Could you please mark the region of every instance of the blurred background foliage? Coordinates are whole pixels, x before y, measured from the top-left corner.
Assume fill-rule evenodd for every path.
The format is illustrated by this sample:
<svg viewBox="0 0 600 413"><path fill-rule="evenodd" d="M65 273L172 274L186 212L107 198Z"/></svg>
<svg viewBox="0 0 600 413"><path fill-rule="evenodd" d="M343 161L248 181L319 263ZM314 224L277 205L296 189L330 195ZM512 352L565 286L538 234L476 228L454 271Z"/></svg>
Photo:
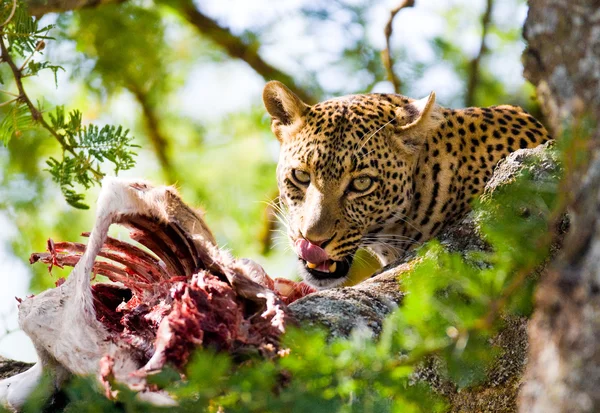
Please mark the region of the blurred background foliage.
<svg viewBox="0 0 600 413"><path fill-rule="evenodd" d="M47 107L64 104L67 111L79 108L84 114L84 123L115 124L129 129L137 148L136 166L119 176L144 177L156 183L176 184L187 203L206 210L206 219L220 243L236 255L255 258L274 276L295 276L295 261L284 236L279 237L266 204L276 198L275 166L279 147L270 130L260 96L265 80L281 79L309 102L343 94L394 91L379 56L385 45L384 27L395 1L346 0L290 0L281 2L233 0L132 0L60 13L45 13L41 2L31 2L33 14L40 15L41 24L56 24L38 60L47 60L65 69L58 72L58 87L51 71L23 80L31 99ZM533 88L522 79L520 57L524 46L520 31L527 9L524 0L488 1L417 1L415 7L402 10L394 20L391 52L403 95L419 98L434 90L441 105L453 107L510 103L519 105L538 115ZM50 277L44 267L24 267L31 252L45 250L46 239L81 241L79 234L90 228L94 213L75 209L67 204L46 170L45 160L60 153L60 147L45 130L29 129L0 148L0 272L4 278L25 279L27 288L34 293L53 285L57 277L65 274L56 268ZM25 291L6 289L0 312L9 313L14 307L12 297ZM1 63L0 72L8 91L15 91L7 66ZM17 352L2 339L0 349L12 357L24 358ZM98 187L86 191L86 203L93 203ZM10 104L0 106L0 118L9 114ZM6 320L6 329L14 328L14 316ZM0 93L0 102L7 102L12 96Z"/></svg>

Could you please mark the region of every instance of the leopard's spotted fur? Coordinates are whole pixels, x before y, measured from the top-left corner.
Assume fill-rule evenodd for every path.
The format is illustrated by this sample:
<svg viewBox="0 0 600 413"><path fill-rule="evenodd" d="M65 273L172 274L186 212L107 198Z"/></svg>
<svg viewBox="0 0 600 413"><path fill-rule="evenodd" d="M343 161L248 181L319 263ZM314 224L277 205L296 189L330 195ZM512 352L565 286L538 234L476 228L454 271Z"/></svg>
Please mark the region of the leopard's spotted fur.
<svg viewBox="0 0 600 413"><path fill-rule="evenodd" d="M331 261L340 263L334 272L322 272L304 267L302 272L307 281L320 287L334 286L344 281L353 257L358 248L367 248L376 254L384 265L394 260L405 250L436 235L441 229L463 215L469 209L469 201L480 194L499 160L516 149L536 146L550 139L546 130L539 122L520 108L506 105L486 108L448 109L435 105L433 92L428 99L416 100L393 94L374 94L354 95L328 100L309 107L280 82L268 82L263 95L266 107L272 118L272 129L282 144L277 171L281 200L288 209L289 236L293 240L304 238L323 248ZM363 192L353 190L357 184L362 185L372 181L372 187ZM299 182L299 175L308 183Z"/></svg>

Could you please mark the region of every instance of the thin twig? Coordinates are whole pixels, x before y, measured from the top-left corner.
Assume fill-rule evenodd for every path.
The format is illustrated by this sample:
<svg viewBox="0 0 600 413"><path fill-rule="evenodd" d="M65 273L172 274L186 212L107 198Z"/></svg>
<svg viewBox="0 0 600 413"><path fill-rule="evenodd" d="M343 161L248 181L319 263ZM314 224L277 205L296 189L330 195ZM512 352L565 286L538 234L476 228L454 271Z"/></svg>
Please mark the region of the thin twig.
<svg viewBox="0 0 600 413"><path fill-rule="evenodd" d="M38 41L36 45L36 47L34 51L27 57L19 68L19 70L21 73L31 59L35 54L37 52L41 50L45 47L45 43L42 41Z"/></svg>
<svg viewBox="0 0 600 413"><path fill-rule="evenodd" d="M402 0L395 8L390 11L390 16L384 30L386 45L385 49L381 53L381 58L386 71L387 77L388 79L393 85L395 93L400 93L401 85L401 81L393 71L394 62L391 53L391 37L393 30L393 22L395 17L399 12L401 10L405 8L412 7L415 5L415 0Z"/></svg>
<svg viewBox="0 0 600 413"><path fill-rule="evenodd" d="M0 89L0 93L4 93L11 96L16 97L17 97L18 99L19 95L5 90Z"/></svg>
<svg viewBox="0 0 600 413"><path fill-rule="evenodd" d="M465 102L466 106L473 106L475 103L475 93L478 85L481 60L487 54L488 50L486 43L486 39L490 26L493 7L493 0L487 0L487 5L481 21L482 27L482 33L479 51L477 55L470 63L469 75L465 97Z"/></svg>
<svg viewBox="0 0 600 413"><path fill-rule="evenodd" d="M2 60L7 63L10 68L16 83L19 94L17 99L25 103L30 111L33 120L38 123L52 135L59 143L64 150L77 157L77 154L70 145L68 145L63 136L57 133L47 122L43 117L42 113L33 103L26 93L22 82L23 74L16 65L9 53L5 44L3 37L0 37L0 49ZM95 179L99 180L104 177L104 174L98 170L90 166L89 171L94 175ZM0 31L4 28L0 26Z"/></svg>
<svg viewBox="0 0 600 413"><path fill-rule="evenodd" d="M14 98L10 100L0 103L0 107L10 104L18 100L18 97Z"/></svg>
<svg viewBox="0 0 600 413"><path fill-rule="evenodd" d="M17 5L17 0L13 0L13 5L10 13L6 20L0 25L0 27L2 27L9 23L12 19L13 18L16 11Z"/></svg>

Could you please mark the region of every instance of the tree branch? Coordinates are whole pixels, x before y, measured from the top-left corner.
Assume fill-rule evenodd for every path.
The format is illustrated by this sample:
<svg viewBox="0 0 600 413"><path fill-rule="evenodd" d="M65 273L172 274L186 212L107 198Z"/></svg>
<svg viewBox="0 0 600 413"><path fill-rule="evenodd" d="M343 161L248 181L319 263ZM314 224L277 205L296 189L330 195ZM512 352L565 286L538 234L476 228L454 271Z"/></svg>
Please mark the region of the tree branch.
<svg viewBox="0 0 600 413"><path fill-rule="evenodd" d="M258 52L259 44L246 41L235 35L227 28L220 25L213 19L200 12L191 0L182 0L174 3L168 2L164 3L175 8L182 16L202 34L209 38L215 43L224 49L231 57L238 58L244 61L253 69L266 80L278 80L284 83L289 87L303 100L308 103L313 103L317 100L313 94L306 90L298 86L292 76L276 68L265 61Z"/></svg>
<svg viewBox="0 0 600 413"><path fill-rule="evenodd" d="M387 78L393 85L395 93L400 93L401 86L401 82L393 70L394 62L391 53L391 37L393 30L393 21L395 17L399 12L401 10L408 7L413 7L415 4L415 0L402 0L400 4L390 11L390 16L384 30L386 44L386 48L381 53L381 59L386 70Z"/></svg>
<svg viewBox="0 0 600 413"><path fill-rule="evenodd" d="M491 22L491 18L493 7L493 0L487 0L487 5L481 21L482 29L481 41L479 51L477 55L470 63L469 75L465 97L465 102L466 106L473 106L475 103L475 93L478 85L480 65L482 59L488 51L486 43L486 37L489 31L489 27Z"/></svg>
<svg viewBox="0 0 600 413"><path fill-rule="evenodd" d="M22 70L18 68L10 55L4 42L4 38L0 36L0 61L7 63L13 75L19 94L17 100L24 102L27 106L31 114L33 120L38 123L52 135L59 143L64 151L68 152L77 157L77 154L69 144L65 141L64 137L52 128L43 117L42 113L33 103L26 93L22 82L23 76ZM88 166L88 169L98 181L104 177L104 173L95 168ZM0 31L3 31L3 26L0 26Z"/></svg>
<svg viewBox="0 0 600 413"><path fill-rule="evenodd" d="M115 3L121 3L127 0L25 0L24 2L27 6L28 11L32 16L39 17L48 13L59 13L74 10L85 8L93 8L101 5Z"/></svg>
<svg viewBox="0 0 600 413"><path fill-rule="evenodd" d="M246 41L232 33L230 29L220 25L213 19L199 11L191 0L168 1L163 3L173 8L202 34L224 49L231 57L243 60L253 69L266 80L278 80L284 83L289 87L302 99L309 104L317 101L317 97L311 92L299 86L291 75L280 70L265 61L258 52L259 44ZM128 0L24 0L31 14L38 17L44 14L54 12L63 12L85 8L96 7L100 5L121 3Z"/></svg>
<svg viewBox="0 0 600 413"><path fill-rule="evenodd" d="M160 129L160 122L150 101L147 94L141 91L140 89L133 86L128 86L128 89L132 92L142 109L144 121L150 142L153 148L155 154L160 164L166 179L171 185L178 180L169 155L169 141L162 133Z"/></svg>
<svg viewBox="0 0 600 413"><path fill-rule="evenodd" d="M9 23L12 19L16 11L17 7L17 0L13 0L13 2L11 10L8 16L5 20L0 26L3 26Z"/></svg>

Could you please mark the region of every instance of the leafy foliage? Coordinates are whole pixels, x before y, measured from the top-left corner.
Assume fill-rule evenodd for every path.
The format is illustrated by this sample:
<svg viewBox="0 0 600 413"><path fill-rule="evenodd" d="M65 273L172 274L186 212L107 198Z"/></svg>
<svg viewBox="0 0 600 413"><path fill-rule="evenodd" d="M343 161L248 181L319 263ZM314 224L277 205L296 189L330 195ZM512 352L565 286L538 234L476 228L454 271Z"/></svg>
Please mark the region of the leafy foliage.
<svg viewBox="0 0 600 413"><path fill-rule="evenodd" d="M164 26L159 13L155 8L145 8L133 3L126 3L119 7L113 6L100 8L96 10L84 10L77 15L77 24L70 27L68 35L76 40L79 51L94 64L88 76L92 79L99 77L103 80L101 85L111 91L125 87L134 93L157 94L170 86L167 70L165 64L169 48L164 39ZM139 33L133 37L132 33Z"/></svg>
<svg viewBox="0 0 600 413"><path fill-rule="evenodd" d="M40 27L39 20L31 17L28 13L24 4L18 0L16 10L13 17L2 28L2 35L7 41L9 51L23 58L25 58L39 50L40 41L51 39L47 33L55 26L49 25ZM3 0L0 7L3 13L0 15L4 22L10 15L10 11L13 6L13 0Z"/></svg>
<svg viewBox="0 0 600 413"><path fill-rule="evenodd" d="M14 104L9 112L0 123L0 140L5 145L7 145L13 136L18 137L22 136L24 131L35 128L35 125L28 107L23 103L18 102Z"/></svg>
<svg viewBox="0 0 600 413"><path fill-rule="evenodd" d="M87 205L82 203L84 196L76 192L72 188L74 182L88 189L100 178L96 172L100 162L109 161L113 163L115 174L124 169L129 169L134 166L133 154L130 149L138 146L131 143L131 138L128 134L128 130L123 131L121 126L117 127L107 125L100 129L94 125L82 126L82 114L77 110L70 112L67 121L63 107L57 107L54 115L50 114L52 128L60 135L65 142L62 159L60 161L52 157L47 161L48 169L54 179L59 185L68 203L78 208L87 209Z"/></svg>
<svg viewBox="0 0 600 413"><path fill-rule="evenodd" d="M99 128L93 125L82 126L82 114L77 109L71 112L67 121L62 107L57 107L54 115L50 115L51 123L45 121L40 104L37 108L26 94L22 80L24 78L38 75L40 71L47 69L53 72L56 85L58 70L64 70L61 66L45 61L38 62L32 59L45 48L45 40L53 39L47 35L54 25L40 26L38 20L28 15L23 3L19 0L14 15L9 14L6 18L8 22L2 28L2 57L0 61L10 67L18 92L13 100L5 103L14 103L12 109L0 124L0 137L4 145L8 145L12 137L20 137L25 130L41 127L45 129L58 141L62 148L62 158L59 160L51 156L46 162L54 181L58 183L66 200L71 206L82 209L89 208L83 201L85 196L74 189L77 183L87 189L99 182L104 175L101 169L101 162L108 161L113 162L115 174L124 169L129 169L135 166L133 149L139 146L132 144L132 137L120 126L106 126ZM0 7L2 11L12 10L13 1L3 0ZM18 68L16 64L13 57L19 57L25 59Z"/></svg>

